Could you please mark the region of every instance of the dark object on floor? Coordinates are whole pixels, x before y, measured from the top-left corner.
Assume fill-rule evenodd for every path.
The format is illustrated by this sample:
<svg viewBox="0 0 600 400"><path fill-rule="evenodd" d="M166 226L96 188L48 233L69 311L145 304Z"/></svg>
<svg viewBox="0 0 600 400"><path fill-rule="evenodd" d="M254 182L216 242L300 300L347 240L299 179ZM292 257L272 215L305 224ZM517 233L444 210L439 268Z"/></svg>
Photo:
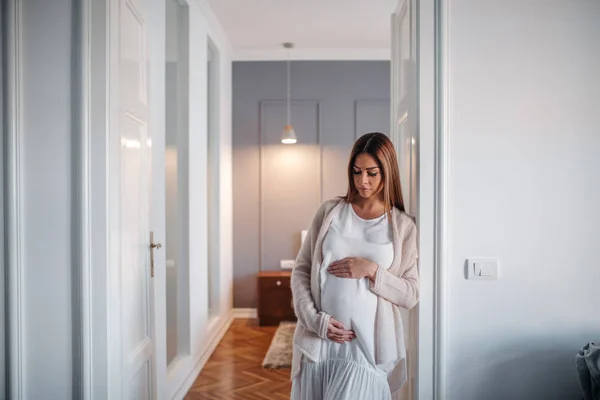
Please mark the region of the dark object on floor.
<svg viewBox="0 0 600 400"><path fill-rule="evenodd" d="M600 400L600 344L588 343L576 355L576 364L580 382L584 393L584 400Z"/></svg>

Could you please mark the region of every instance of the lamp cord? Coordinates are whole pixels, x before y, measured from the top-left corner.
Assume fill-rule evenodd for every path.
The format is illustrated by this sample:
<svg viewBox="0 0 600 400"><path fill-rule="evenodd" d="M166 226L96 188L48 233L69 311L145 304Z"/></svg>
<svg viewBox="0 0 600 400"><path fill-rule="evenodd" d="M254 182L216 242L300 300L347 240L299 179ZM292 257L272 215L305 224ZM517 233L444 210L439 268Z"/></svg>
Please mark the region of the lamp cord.
<svg viewBox="0 0 600 400"><path fill-rule="evenodd" d="M288 47L287 51L288 55L287 60L287 125L290 125L291 115L291 107L290 103L291 95L290 72L290 50Z"/></svg>

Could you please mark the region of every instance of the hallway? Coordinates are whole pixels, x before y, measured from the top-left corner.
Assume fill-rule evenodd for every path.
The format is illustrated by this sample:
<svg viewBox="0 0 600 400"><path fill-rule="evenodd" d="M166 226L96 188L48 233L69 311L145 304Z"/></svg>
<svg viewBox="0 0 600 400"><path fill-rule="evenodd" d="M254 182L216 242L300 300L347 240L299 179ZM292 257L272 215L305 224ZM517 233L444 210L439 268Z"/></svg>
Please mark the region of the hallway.
<svg viewBox="0 0 600 400"><path fill-rule="evenodd" d="M268 370L261 366L277 327L260 327L254 316L278 320L304 307L291 304L291 278L275 277L293 269L300 248L319 204L352 190L353 169L348 157L356 140L366 132L386 132L396 148L404 208L417 224L419 306L393 316L403 323L407 362L406 399L462 400L495 399L581 399L574 355L585 345L600 341L598 310L600 195L600 51L600 1L384 0L329 1L151 0L1 0L0 34L0 258L3 262L0 284L0 400L65 400L289 399L290 369ZM399 301L395 296L380 296L387 310ZM312 331L324 331L324 324L309 324Z"/></svg>
<svg viewBox="0 0 600 400"><path fill-rule="evenodd" d="M290 369L268 369L262 368L261 364L277 328L276 326L260 327L256 319L235 319L223 338L186 396L185 400L216 399L288 399L292 384L289 380Z"/></svg>

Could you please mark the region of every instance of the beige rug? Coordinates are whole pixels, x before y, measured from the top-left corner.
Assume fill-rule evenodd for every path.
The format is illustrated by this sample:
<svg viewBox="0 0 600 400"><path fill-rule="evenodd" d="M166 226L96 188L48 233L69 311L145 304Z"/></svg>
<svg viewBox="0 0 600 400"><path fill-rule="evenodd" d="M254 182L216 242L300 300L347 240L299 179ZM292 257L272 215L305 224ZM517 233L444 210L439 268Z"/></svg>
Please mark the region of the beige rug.
<svg viewBox="0 0 600 400"><path fill-rule="evenodd" d="M262 364L263 368L290 368L292 361L292 349L293 337L296 325L296 322L281 322L275 333L275 334L268 350Z"/></svg>

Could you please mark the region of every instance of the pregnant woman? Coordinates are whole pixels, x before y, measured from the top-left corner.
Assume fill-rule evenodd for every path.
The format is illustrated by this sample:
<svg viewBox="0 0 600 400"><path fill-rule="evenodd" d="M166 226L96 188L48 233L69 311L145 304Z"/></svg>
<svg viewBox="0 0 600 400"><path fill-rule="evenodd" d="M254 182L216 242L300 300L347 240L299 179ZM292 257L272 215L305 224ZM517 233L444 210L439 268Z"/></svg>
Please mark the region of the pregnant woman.
<svg viewBox="0 0 600 400"><path fill-rule="evenodd" d="M418 301L419 280L417 264L416 229L413 219L404 212L396 153L391 141L383 133L370 133L361 137L354 145L348 165L348 190L346 196L324 202L314 216L292 273L292 288L295 310L298 320L294 338L291 400L387 400L405 383L407 371L404 332L399 307L411 309Z"/></svg>

